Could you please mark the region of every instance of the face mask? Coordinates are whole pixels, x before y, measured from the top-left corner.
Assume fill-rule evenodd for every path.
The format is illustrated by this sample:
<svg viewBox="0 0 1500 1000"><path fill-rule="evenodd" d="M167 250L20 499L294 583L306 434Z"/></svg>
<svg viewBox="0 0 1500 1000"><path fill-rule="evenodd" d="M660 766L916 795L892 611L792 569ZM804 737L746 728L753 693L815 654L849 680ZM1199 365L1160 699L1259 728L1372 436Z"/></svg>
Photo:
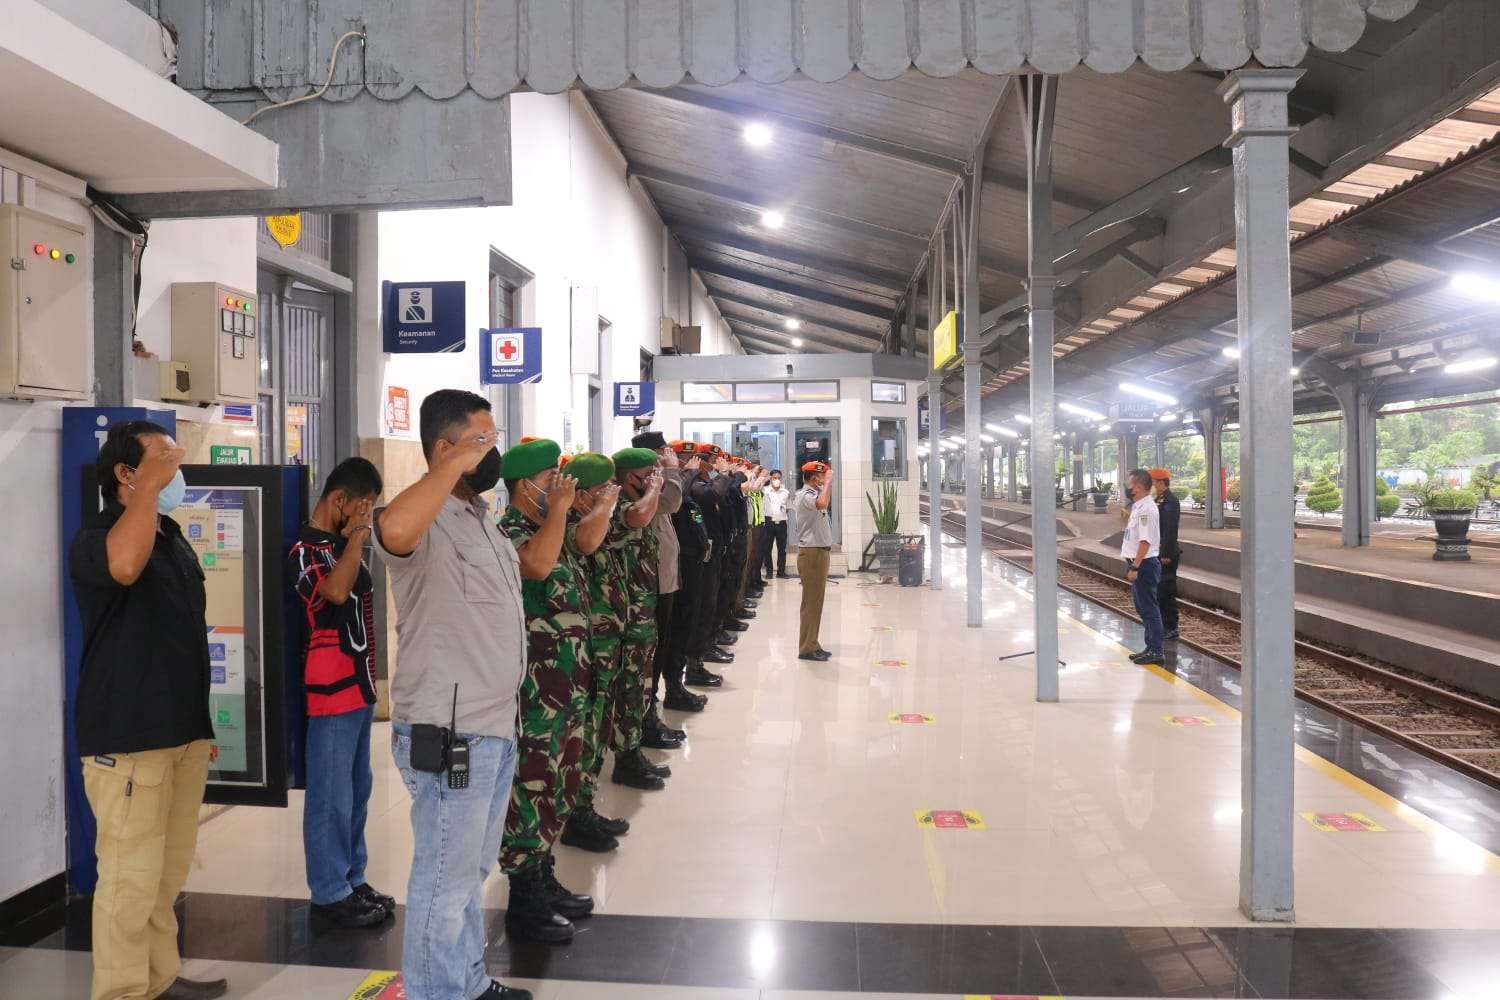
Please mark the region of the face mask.
<svg viewBox="0 0 1500 1000"><path fill-rule="evenodd" d="M184 498L186 486L183 474L179 468L174 474L173 479L159 491L157 501L157 509L159 514L167 516L180 506Z"/></svg>
<svg viewBox="0 0 1500 1000"><path fill-rule="evenodd" d="M492 448L486 454L473 473L468 473L463 476L464 483L477 495L493 490L499 481L502 465L501 456L498 450Z"/></svg>
<svg viewBox="0 0 1500 1000"><path fill-rule="evenodd" d="M772 477L770 481L772 486L779 488L782 482L780 477Z"/></svg>
<svg viewBox="0 0 1500 1000"><path fill-rule="evenodd" d="M542 489L530 480L525 480L526 485L530 487L534 494L533 502L537 509L539 515L544 518L547 516L549 508L548 498L550 491Z"/></svg>

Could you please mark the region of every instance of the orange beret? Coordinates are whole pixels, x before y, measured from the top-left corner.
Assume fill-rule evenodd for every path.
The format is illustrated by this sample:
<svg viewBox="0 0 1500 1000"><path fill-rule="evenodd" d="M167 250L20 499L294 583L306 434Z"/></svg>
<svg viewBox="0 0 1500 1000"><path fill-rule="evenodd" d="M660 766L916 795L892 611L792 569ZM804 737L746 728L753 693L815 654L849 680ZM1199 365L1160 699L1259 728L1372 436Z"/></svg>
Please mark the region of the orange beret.
<svg viewBox="0 0 1500 1000"><path fill-rule="evenodd" d="M573 454L569 453L560 456L558 468L563 468L577 456Z"/></svg>
<svg viewBox="0 0 1500 1000"><path fill-rule="evenodd" d="M716 458L725 456L723 450L718 446L708 442L701 442L696 445L695 450L697 454L704 455L709 455Z"/></svg>
<svg viewBox="0 0 1500 1000"><path fill-rule="evenodd" d="M801 471L805 474L821 474L829 471L829 466L822 462L818 461L811 461L806 463L801 467Z"/></svg>
<svg viewBox="0 0 1500 1000"><path fill-rule="evenodd" d="M1169 470L1161 467L1157 467L1149 470L1150 477L1155 481L1166 481L1170 482L1171 478L1171 474Z"/></svg>

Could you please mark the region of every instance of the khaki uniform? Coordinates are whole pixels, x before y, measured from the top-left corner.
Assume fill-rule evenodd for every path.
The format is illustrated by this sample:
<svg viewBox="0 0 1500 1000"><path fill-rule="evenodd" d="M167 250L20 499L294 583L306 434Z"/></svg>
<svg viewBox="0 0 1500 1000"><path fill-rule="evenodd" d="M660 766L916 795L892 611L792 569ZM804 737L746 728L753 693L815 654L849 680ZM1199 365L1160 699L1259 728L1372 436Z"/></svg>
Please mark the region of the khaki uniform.
<svg viewBox="0 0 1500 1000"><path fill-rule="evenodd" d="M818 638L824 602L832 542L831 518L828 511L817 509L819 490L809 485L799 490L794 501L797 516L798 538L797 568L802 588L800 608L799 654L809 654L822 650Z"/></svg>

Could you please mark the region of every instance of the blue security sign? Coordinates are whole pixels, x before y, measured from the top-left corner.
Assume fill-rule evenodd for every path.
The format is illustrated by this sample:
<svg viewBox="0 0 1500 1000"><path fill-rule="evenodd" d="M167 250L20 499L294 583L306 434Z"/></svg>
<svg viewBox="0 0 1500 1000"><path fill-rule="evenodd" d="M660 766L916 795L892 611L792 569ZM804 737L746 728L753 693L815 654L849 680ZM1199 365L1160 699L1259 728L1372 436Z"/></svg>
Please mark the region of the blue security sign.
<svg viewBox="0 0 1500 1000"><path fill-rule="evenodd" d="M541 328L489 328L481 331L480 370L480 383L490 385L522 384L540 381L542 374L542 359Z"/></svg>
<svg viewBox="0 0 1500 1000"><path fill-rule="evenodd" d="M655 408L654 401L654 382L615 382L614 403L614 415L619 416L636 416L654 413Z"/></svg>
<svg viewBox="0 0 1500 1000"><path fill-rule="evenodd" d="M462 352L466 337L465 306L465 283L461 281L383 282L383 349L389 354Z"/></svg>

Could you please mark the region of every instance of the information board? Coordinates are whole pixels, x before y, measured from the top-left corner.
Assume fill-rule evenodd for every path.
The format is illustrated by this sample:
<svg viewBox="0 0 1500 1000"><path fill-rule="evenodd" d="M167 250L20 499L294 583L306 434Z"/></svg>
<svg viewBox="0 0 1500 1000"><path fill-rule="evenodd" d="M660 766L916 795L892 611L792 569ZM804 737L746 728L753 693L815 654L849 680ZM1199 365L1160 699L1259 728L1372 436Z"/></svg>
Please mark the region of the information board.
<svg viewBox="0 0 1500 1000"><path fill-rule="evenodd" d="M932 331L932 362L934 370L945 368L958 358L958 349L961 333L961 321L957 311L950 310Z"/></svg>

